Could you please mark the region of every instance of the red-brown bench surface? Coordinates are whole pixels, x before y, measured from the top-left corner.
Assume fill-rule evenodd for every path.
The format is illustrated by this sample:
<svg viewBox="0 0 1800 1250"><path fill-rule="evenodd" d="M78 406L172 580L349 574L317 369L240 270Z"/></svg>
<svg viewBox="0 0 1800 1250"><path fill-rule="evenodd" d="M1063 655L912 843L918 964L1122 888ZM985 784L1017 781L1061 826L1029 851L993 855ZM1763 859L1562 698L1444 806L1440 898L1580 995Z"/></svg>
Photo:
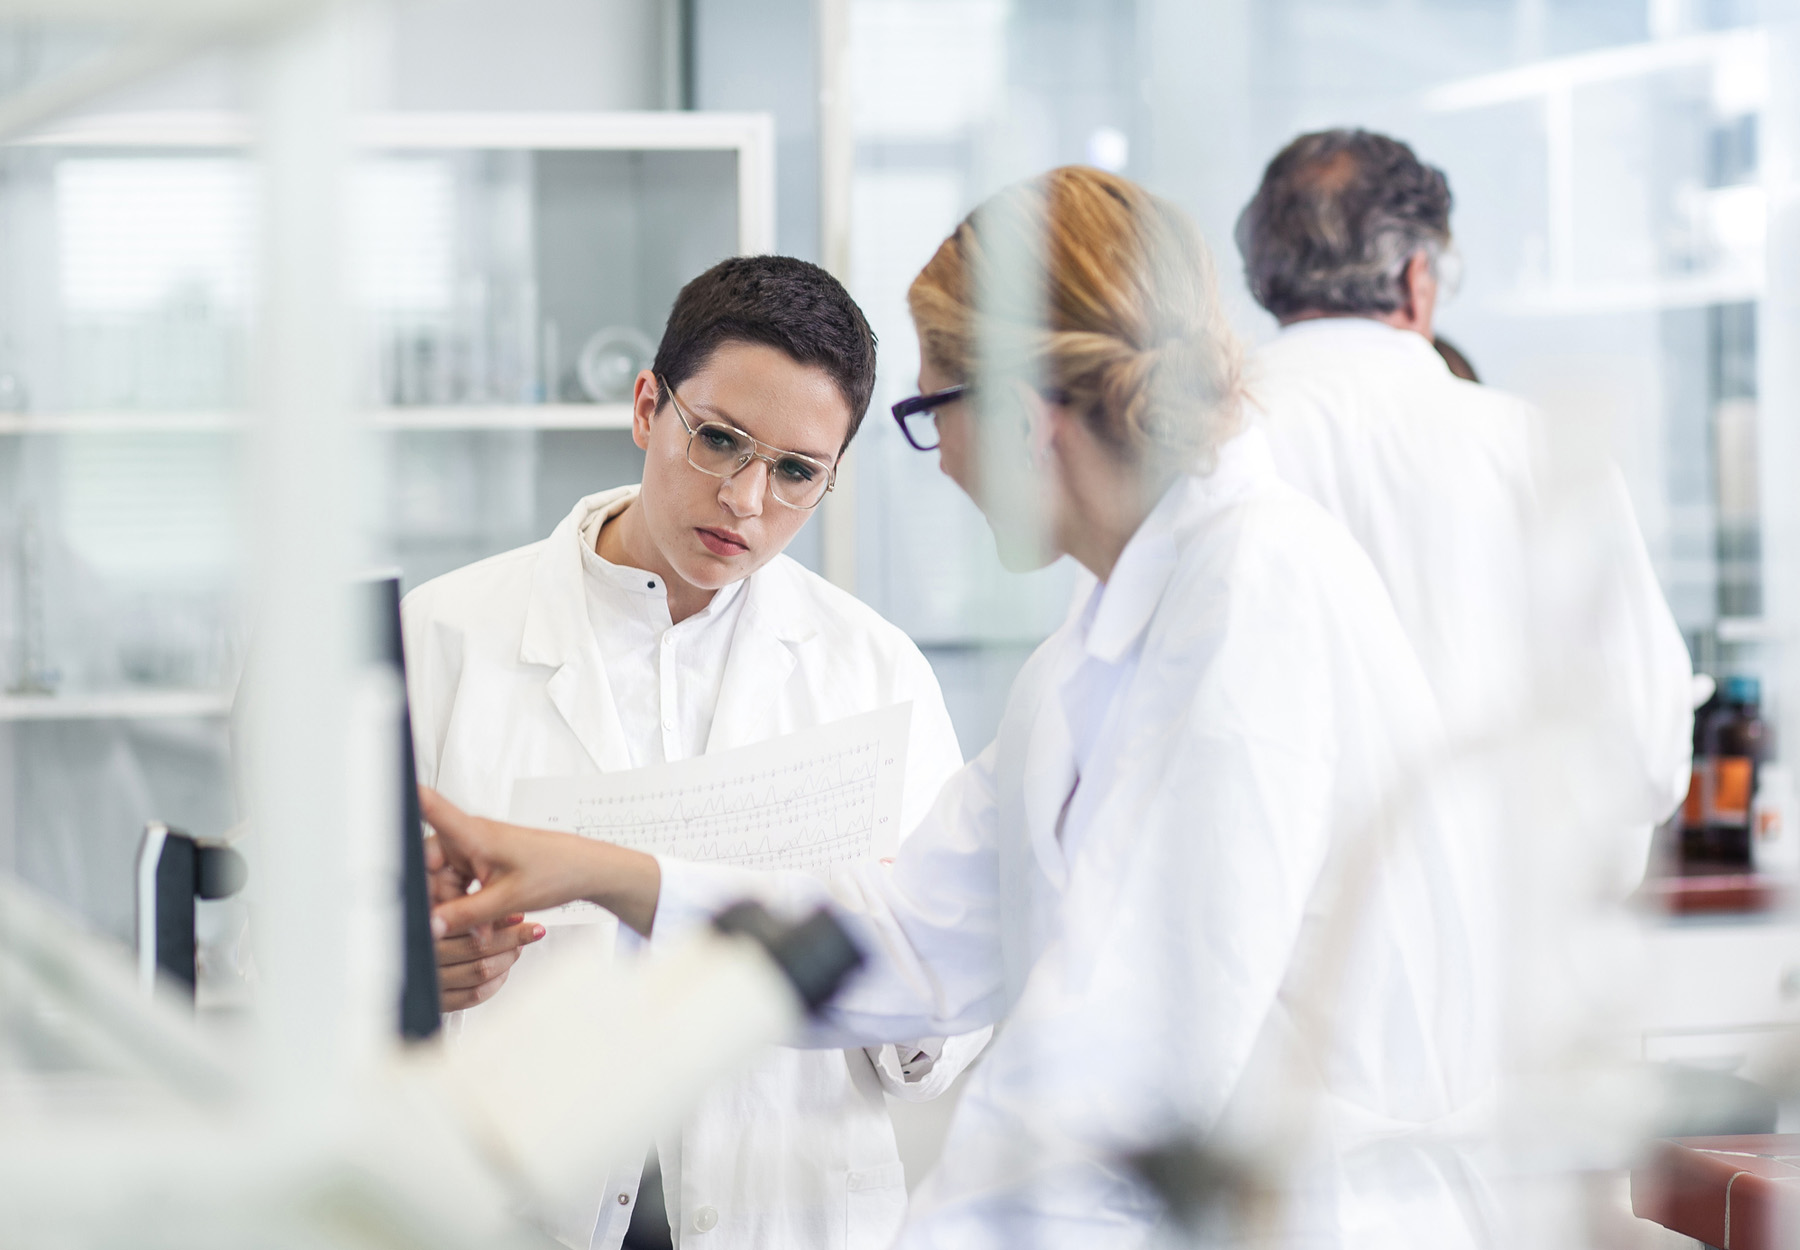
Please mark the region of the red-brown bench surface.
<svg viewBox="0 0 1800 1250"><path fill-rule="evenodd" d="M1631 1173L1633 1213L1722 1250L1791 1250L1800 1244L1800 1135L1784 1134L1671 1139L1656 1143L1650 1159Z"/></svg>

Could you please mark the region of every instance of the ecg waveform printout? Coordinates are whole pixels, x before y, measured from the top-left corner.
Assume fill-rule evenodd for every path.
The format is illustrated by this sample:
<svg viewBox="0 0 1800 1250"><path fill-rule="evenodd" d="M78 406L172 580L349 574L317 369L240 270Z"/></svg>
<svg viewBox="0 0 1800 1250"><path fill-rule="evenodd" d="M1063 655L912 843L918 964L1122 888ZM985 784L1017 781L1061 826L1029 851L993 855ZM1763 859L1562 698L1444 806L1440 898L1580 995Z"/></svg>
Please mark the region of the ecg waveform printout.
<svg viewBox="0 0 1800 1250"><path fill-rule="evenodd" d="M909 702L729 751L631 770L571 777L525 778L514 783L509 819L523 825L567 831L660 855L761 869L796 869L821 873L837 863L891 855L897 847L911 706ZM574 904L538 918L567 923L598 918L600 911L589 904Z"/></svg>

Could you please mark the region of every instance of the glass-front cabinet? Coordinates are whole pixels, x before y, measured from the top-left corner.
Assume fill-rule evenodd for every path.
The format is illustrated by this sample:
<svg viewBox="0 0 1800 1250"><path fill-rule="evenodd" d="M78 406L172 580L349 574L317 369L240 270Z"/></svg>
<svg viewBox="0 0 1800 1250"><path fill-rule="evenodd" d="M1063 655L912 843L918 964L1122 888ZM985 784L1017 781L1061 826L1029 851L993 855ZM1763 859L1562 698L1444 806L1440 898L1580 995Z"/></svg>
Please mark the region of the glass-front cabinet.
<svg viewBox="0 0 1800 1250"><path fill-rule="evenodd" d="M0 797L0 864L120 937L129 936L132 852L146 819L217 837L236 820L228 756L232 690L255 626L248 613L246 532L258 502L242 494L243 425L252 419L261 191L248 123L235 115L151 113L80 119L0 149ZM379 435L370 441L370 555L402 569L405 586L546 534L580 495L636 479L642 460L628 433L631 383L649 359L678 286L719 258L773 247L772 124L762 115L667 114L387 115L362 119L344 207L347 297L355 311L353 396Z"/></svg>

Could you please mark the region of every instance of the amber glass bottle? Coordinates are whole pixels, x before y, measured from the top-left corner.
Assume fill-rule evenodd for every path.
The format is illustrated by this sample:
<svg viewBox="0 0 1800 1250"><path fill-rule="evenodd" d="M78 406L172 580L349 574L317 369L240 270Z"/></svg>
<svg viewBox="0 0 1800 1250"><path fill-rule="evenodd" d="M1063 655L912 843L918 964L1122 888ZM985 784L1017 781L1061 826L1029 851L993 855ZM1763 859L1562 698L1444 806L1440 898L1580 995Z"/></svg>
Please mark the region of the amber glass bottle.
<svg viewBox="0 0 1800 1250"><path fill-rule="evenodd" d="M1748 870L1751 862L1750 807L1755 791L1757 770L1770 753L1769 729L1760 714L1760 685L1755 677L1735 676L1727 679L1719 702L1698 727L1698 747L1695 763L1695 782L1698 788L1697 822L1689 824L1684 841L1684 859L1691 868Z"/></svg>

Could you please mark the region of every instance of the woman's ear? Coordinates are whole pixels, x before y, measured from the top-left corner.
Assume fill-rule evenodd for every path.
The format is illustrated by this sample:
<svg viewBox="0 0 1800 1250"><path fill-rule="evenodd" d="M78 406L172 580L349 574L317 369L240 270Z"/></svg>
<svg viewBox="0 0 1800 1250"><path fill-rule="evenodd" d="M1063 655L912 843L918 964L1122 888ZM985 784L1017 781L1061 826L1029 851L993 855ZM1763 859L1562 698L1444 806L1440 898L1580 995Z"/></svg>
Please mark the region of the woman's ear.
<svg viewBox="0 0 1800 1250"><path fill-rule="evenodd" d="M1002 565L1020 573L1043 567L1060 554L1054 539L1054 508L1060 471L1054 463L1057 422L1053 407L1032 387L1008 380L975 397L981 413L971 432L974 455L967 457L962 478L993 531Z"/></svg>
<svg viewBox="0 0 1800 1250"><path fill-rule="evenodd" d="M655 413L660 399L660 386L653 371L645 369L638 374L634 386L632 433L634 442L639 449L647 450L649 445L651 419Z"/></svg>
<svg viewBox="0 0 1800 1250"><path fill-rule="evenodd" d="M1036 469L1048 467L1057 438L1058 430L1067 415L1061 406L1050 403L1038 390L1021 380L1015 380L1012 385L1023 423L1023 441L1029 463Z"/></svg>

